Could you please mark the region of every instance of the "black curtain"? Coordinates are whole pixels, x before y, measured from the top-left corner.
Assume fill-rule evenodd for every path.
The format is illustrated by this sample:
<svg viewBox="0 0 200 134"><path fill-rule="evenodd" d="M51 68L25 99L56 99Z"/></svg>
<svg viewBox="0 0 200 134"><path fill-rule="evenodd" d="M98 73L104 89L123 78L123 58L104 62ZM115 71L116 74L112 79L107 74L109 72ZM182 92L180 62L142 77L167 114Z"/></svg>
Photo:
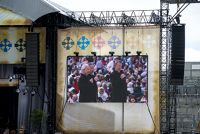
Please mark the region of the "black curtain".
<svg viewBox="0 0 200 134"><path fill-rule="evenodd" d="M0 128L4 128L9 127L10 131L12 129L16 129L17 127L17 118L18 112L17 114L18 110L18 94L16 92L16 87L0 87Z"/></svg>

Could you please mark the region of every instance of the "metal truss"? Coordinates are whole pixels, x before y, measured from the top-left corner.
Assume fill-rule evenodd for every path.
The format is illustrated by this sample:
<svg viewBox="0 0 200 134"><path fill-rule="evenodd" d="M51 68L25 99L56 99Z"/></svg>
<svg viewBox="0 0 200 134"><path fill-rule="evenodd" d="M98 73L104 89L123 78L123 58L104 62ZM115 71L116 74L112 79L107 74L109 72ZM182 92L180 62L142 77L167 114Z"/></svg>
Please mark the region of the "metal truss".
<svg viewBox="0 0 200 134"><path fill-rule="evenodd" d="M77 20L91 26L110 26L114 25L121 26L126 26L145 25L151 25L160 24L160 10L156 9L157 10L141 10L123 11L95 11L71 12L67 12L68 15Z"/></svg>
<svg viewBox="0 0 200 134"><path fill-rule="evenodd" d="M176 134L177 132L177 85L169 85L168 88L169 86L168 91L169 89L168 94L168 98L169 112L167 117L169 122L169 130L170 134L173 133L171 134ZM169 37L168 35L169 43L169 49L168 47L169 55L169 65L171 65L171 46L173 45L171 41L172 37L171 22L170 20L169 26L170 24L169 33ZM168 74L168 78L172 77L171 76L171 72L169 70ZM168 84L170 84L169 80L168 79ZM170 70L171 70L170 66L169 69Z"/></svg>
<svg viewBox="0 0 200 134"><path fill-rule="evenodd" d="M171 127L170 116L171 113L170 112L171 110L169 90L170 89L169 82L169 70L170 52L170 42L169 44L170 38L169 39L170 34L169 27L170 29L169 14L169 3L165 2L164 2L161 0L160 3L160 18L163 18L161 22L160 23L161 28L160 29L160 132L163 133L171 133L170 131ZM175 128L173 128L174 130L172 131L175 131Z"/></svg>
<svg viewBox="0 0 200 134"><path fill-rule="evenodd" d="M176 134L177 132L177 104L177 86L175 85L170 85L169 79L171 74L170 70L171 58L171 46L173 45L171 42L171 31L170 29L172 24L175 23L174 19L176 19L177 23L181 23L177 21L177 17L179 17L181 12L191 3L200 3L200 1L198 0L160 0L160 18L162 18L160 24L161 28L160 39L160 129L161 133L165 133ZM178 9L176 13L172 16L169 15L169 5L171 4L177 4L179 8ZM178 4L182 4L181 8Z"/></svg>
<svg viewBox="0 0 200 134"><path fill-rule="evenodd" d="M171 4L184 3L200 3L200 1L198 0L162 0L163 3L165 3L169 2Z"/></svg>

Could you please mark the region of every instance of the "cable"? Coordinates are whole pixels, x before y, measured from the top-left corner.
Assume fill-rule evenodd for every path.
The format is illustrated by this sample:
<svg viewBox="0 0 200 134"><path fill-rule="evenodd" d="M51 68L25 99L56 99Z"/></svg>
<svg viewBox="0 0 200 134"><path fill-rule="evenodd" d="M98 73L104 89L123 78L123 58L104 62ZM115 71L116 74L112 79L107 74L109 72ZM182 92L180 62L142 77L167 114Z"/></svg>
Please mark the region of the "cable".
<svg viewBox="0 0 200 134"><path fill-rule="evenodd" d="M61 113L59 117L59 119L56 125L57 128L59 123L60 123L62 116L63 113L67 103L67 97L65 96L64 98L65 102L63 107L61 111ZM67 63L66 65L66 69L65 74L67 74ZM67 87L67 82L65 80L65 87ZM64 93L67 94L66 92L66 88L64 88Z"/></svg>
<svg viewBox="0 0 200 134"><path fill-rule="evenodd" d="M175 17L177 17L179 14L185 10L185 8L190 5L190 3L187 3L187 5L185 6L186 2L177 11L172 17L169 22L171 22L173 19L175 19ZM185 7L184 7L185 6ZM183 8L183 9L182 9Z"/></svg>
<svg viewBox="0 0 200 134"><path fill-rule="evenodd" d="M155 134L155 129L158 133L159 134L160 132L157 127L154 120L151 112L149 106L147 102L145 102L146 106L147 106L148 110L149 113L155 128L154 132Z"/></svg>
<svg viewBox="0 0 200 134"><path fill-rule="evenodd" d="M63 113L67 103L67 100L66 100L60 114L59 119L56 125L57 128L58 126L59 122L60 123L62 116Z"/></svg>
<svg viewBox="0 0 200 134"><path fill-rule="evenodd" d="M122 134L124 134L124 102L122 102Z"/></svg>
<svg viewBox="0 0 200 134"><path fill-rule="evenodd" d="M38 90L39 89L34 90L32 90L36 92L41 100L43 100L43 99L40 94Z"/></svg>

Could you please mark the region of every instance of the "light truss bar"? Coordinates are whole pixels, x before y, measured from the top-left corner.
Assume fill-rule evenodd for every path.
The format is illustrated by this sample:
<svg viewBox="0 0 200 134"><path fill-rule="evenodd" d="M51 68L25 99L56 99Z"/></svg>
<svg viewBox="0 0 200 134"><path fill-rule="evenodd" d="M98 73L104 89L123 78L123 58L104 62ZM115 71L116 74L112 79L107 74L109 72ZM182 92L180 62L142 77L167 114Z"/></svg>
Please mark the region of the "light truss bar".
<svg viewBox="0 0 200 134"><path fill-rule="evenodd" d="M141 10L123 11L83 11L71 12L67 12L67 14L73 18L91 26L110 26L114 25L123 26L145 25L156 25L160 24L161 19L160 16L160 10L156 9L157 10Z"/></svg>
<svg viewBox="0 0 200 134"><path fill-rule="evenodd" d="M175 4L188 3L200 3L200 0L160 0L165 3Z"/></svg>

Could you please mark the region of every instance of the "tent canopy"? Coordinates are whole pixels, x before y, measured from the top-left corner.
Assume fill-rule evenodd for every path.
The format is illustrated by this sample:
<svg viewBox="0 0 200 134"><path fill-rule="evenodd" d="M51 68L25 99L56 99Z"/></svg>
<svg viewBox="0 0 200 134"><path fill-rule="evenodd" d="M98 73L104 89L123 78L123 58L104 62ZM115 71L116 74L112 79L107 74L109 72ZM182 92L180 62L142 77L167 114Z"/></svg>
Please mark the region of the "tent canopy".
<svg viewBox="0 0 200 134"><path fill-rule="evenodd" d="M50 13L57 12L58 12L66 16L68 16L67 12L69 12L69 10L51 1L47 0L17 0L17 3L16 0L0 0L0 6L8 9L15 13L20 15L24 17L29 19L34 22L36 20L40 17Z"/></svg>

